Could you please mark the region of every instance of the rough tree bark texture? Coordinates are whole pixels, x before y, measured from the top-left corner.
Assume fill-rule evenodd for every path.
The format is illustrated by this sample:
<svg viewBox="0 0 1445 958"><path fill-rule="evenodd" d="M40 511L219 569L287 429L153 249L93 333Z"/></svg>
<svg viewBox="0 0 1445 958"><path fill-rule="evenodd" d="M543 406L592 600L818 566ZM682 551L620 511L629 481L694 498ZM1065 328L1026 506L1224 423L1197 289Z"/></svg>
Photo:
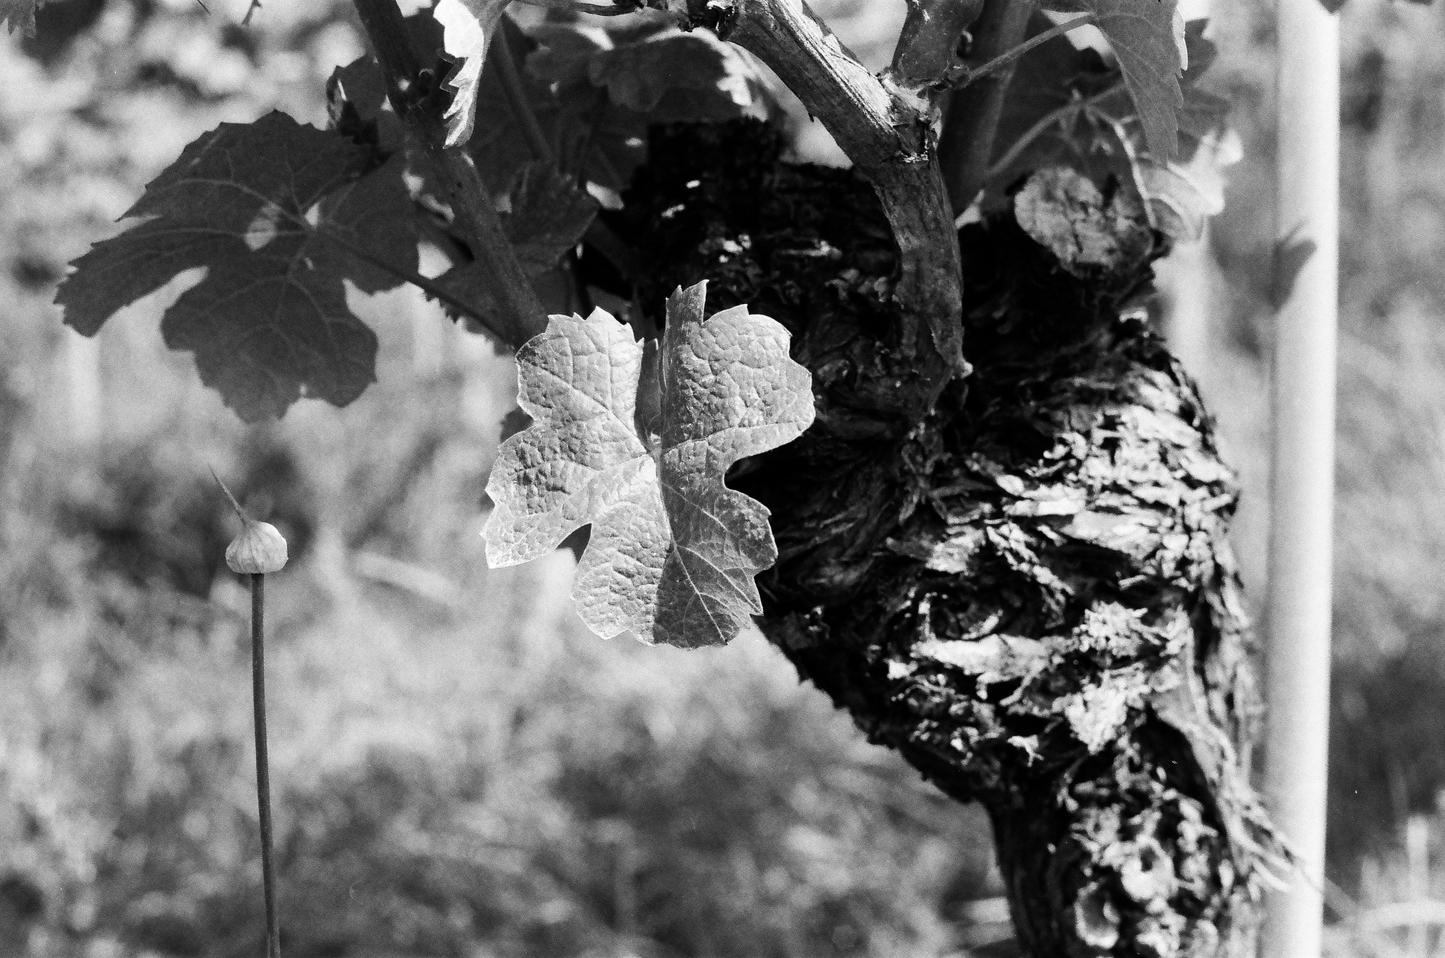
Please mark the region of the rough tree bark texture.
<svg viewBox="0 0 1445 958"><path fill-rule="evenodd" d="M1140 306L1160 248L1151 233L1120 268L1070 271L1007 217L963 230L965 352L974 372L945 391L934 414L922 425L897 420L889 394L902 379L890 293L897 256L873 190L851 172L779 164L775 136L759 125L660 129L616 226L641 248L651 271L639 302L659 305L674 286L707 277L710 310L744 302L790 327L795 358L813 370L819 421L799 442L736 468L729 481L770 506L782 560L763 578L766 635L876 742L895 748L948 795L988 807L1020 940L1031 956L1243 956L1254 951L1254 910L1269 831L1248 782L1246 752L1256 708L1247 659L1248 637L1224 530L1237 495L1194 387L1149 328Z"/></svg>

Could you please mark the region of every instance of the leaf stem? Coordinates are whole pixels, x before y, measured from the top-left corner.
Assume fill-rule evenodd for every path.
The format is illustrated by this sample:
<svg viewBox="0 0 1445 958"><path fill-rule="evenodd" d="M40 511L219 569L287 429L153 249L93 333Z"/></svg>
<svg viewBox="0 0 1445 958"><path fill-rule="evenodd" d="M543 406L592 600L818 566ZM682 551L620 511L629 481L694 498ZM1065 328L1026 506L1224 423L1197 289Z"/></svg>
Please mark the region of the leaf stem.
<svg viewBox="0 0 1445 958"><path fill-rule="evenodd" d="M610 94L606 88L599 88L594 94L586 135L583 139L576 158L575 180L579 189L585 189L588 181L588 161L597 128L603 121L610 104Z"/></svg>
<svg viewBox="0 0 1445 958"><path fill-rule="evenodd" d="M1013 63L1027 53L1042 44L1073 29L1096 22L1096 16L1091 13L1086 13L1076 18L1057 24L1007 51L995 57L979 67L969 70L955 86L956 89L961 89Z"/></svg>
<svg viewBox="0 0 1445 958"><path fill-rule="evenodd" d="M506 237L492 199L469 155L461 148L445 148L446 129L441 117L441 85L422 82L421 66L409 42L405 21L395 0L353 0L384 73L392 106L423 146L452 209L456 226L478 264L487 272L502 308L493 327L503 342L515 350L546 327L546 311Z"/></svg>
<svg viewBox="0 0 1445 958"><path fill-rule="evenodd" d="M257 797L260 828L266 927L267 958L281 958L276 898L277 884L273 848L273 830L271 812L264 673L264 574L254 572L250 577L252 604L252 681L257 779Z"/></svg>
<svg viewBox="0 0 1445 958"><path fill-rule="evenodd" d="M1062 124L1083 110L1083 100L1059 107L1042 117L1012 144L1004 154L992 163L986 172L984 179L985 183L990 182L1009 168L1031 144L1056 123Z"/></svg>
<svg viewBox="0 0 1445 958"><path fill-rule="evenodd" d="M336 245L351 254L419 288L433 298L451 307L458 312L475 321L502 345L509 345L507 341L508 328L497 324L495 315L479 311L475 307L448 290L436 280L396 264L328 230L312 227L314 234Z"/></svg>
<svg viewBox="0 0 1445 958"><path fill-rule="evenodd" d="M237 500L213 468L209 463L207 467L225 495L233 509L241 519L243 523L249 522L249 518L244 511Z"/></svg>
<svg viewBox="0 0 1445 958"><path fill-rule="evenodd" d="M536 160L552 163L555 158L526 91L510 42L510 32L518 30L509 17L502 20L502 35L492 44L504 93ZM583 239L592 246L630 282L636 283L638 272L636 252L599 219L593 219ZM579 155L578 188L586 189L586 162L596 126L609 102L606 90L599 90L599 99Z"/></svg>
<svg viewBox="0 0 1445 958"><path fill-rule="evenodd" d="M1085 109L1092 119L1108 128L1117 141L1127 161L1135 191L1142 200L1145 214L1150 226L1157 228L1158 224L1152 204L1148 200L1150 194L1144 180L1137 149L1131 141L1122 121L1095 109L1091 103L1086 103Z"/></svg>
<svg viewBox="0 0 1445 958"><path fill-rule="evenodd" d="M981 77L981 81L954 93L949 100L939 147L945 180L954 213L961 213L969 207L982 187L989 167L1005 94L1012 79L1015 64L1011 61ZM1021 43L1034 10L1034 0L986 0L983 10L973 28L974 43L971 55L985 67Z"/></svg>
<svg viewBox="0 0 1445 958"><path fill-rule="evenodd" d="M1094 104L1119 90L1119 85L1113 85L1099 92L1056 108L1043 116L1027 130L996 160L989 167L985 175L985 182L991 182L1006 171L1032 143L1045 133L1051 125L1064 123L1081 113L1092 113Z"/></svg>
<svg viewBox="0 0 1445 958"><path fill-rule="evenodd" d="M501 24L502 34L488 47L498 67L498 75L513 116L520 127L536 159L546 162L552 161L551 148L528 98L516 60L509 41L508 31L511 25L505 16Z"/></svg>

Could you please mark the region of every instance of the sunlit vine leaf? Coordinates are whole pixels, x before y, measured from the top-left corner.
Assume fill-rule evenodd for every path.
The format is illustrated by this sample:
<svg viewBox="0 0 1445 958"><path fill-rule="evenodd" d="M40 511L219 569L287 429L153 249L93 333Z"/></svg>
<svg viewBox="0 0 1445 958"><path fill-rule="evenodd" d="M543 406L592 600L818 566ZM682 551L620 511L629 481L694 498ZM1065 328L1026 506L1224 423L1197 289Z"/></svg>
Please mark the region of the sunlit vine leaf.
<svg viewBox="0 0 1445 958"><path fill-rule="evenodd" d="M395 269L415 271L417 251L411 204L397 158L367 173L372 158L367 149L274 112L251 124L224 124L189 145L178 160L157 177L125 216L146 219L81 256L56 295L69 326L93 336L115 312L155 291L187 270L205 266L207 275L166 310L160 328L169 347L193 352L203 381L247 422L279 416L303 394L345 406L373 382L376 336L347 308L344 279L369 293L400 285Z"/></svg>
<svg viewBox="0 0 1445 958"><path fill-rule="evenodd" d="M443 50L457 63L446 79L445 86L453 92L453 100L446 112L447 133L446 146L456 146L464 143L471 137L474 127L479 85L488 47L497 31L498 23L509 0L438 0L432 13L443 29Z"/></svg>
<svg viewBox="0 0 1445 958"><path fill-rule="evenodd" d="M515 564L542 556L578 527L591 523L591 539L578 567L573 594L581 619L606 638L630 630L644 641L690 647L723 644L732 639L762 607L753 576L776 562L777 552L764 505L724 485L724 475L735 461L788 443L808 428L814 416L809 372L788 357L789 334L779 323L738 306L703 320L705 282L670 296L659 362L661 413L655 422L639 422L639 387L644 378L644 347L625 326L601 309L586 317L553 315L547 330L519 350L519 403L535 423L503 444L487 488L496 506L485 530L488 560L494 566Z"/></svg>

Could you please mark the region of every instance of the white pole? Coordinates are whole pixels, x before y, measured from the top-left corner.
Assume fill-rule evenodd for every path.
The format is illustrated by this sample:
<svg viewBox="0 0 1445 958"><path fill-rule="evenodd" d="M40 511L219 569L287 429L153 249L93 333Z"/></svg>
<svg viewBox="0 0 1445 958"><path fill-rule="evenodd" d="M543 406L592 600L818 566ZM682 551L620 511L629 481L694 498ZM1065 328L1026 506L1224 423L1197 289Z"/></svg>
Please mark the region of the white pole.
<svg viewBox="0 0 1445 958"><path fill-rule="evenodd" d="M1265 792L1276 822L1300 860L1286 889L1267 896L1262 952L1265 958L1319 958L1321 953L1330 660L1335 359L1337 309L1339 98L1339 35L1337 19L1316 0L1277 0L1278 72L1278 175L1277 238L1313 242L1315 249L1278 312L1274 358L1274 402L1268 588L1265 616L1266 701Z"/></svg>
<svg viewBox="0 0 1445 958"><path fill-rule="evenodd" d="M1409 816L1406 828L1406 847L1410 889L1410 900L1418 906L1427 906L1430 898L1430 816L1416 813ZM1429 925L1418 918L1410 927L1408 952L1411 958L1431 958Z"/></svg>

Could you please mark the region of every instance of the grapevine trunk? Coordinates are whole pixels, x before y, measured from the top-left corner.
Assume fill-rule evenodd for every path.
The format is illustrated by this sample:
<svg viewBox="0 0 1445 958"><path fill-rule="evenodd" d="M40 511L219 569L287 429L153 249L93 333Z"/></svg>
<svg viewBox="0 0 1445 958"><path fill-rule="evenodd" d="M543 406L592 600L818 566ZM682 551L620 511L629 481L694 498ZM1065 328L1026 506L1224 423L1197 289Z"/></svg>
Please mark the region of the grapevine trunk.
<svg viewBox="0 0 1445 958"><path fill-rule="evenodd" d="M1213 444L1212 425L1190 380L1155 337L1144 309L1159 241L1108 267L1066 267L1004 213L963 228L965 348L973 373L949 385L924 421L900 412L944 370L940 361L907 352L891 296L897 251L871 188L852 172L780 163L777 137L761 124L659 128L615 227L640 247L651 267L638 301L658 305L673 288L707 277L710 309L744 303L790 327L794 358L812 369L819 420L800 441L736 467L728 481L769 506L780 549L779 565L760 578L766 609L762 629L807 678L830 695L873 741L896 749L948 795L989 809L1020 943L1030 955L1242 956L1253 953L1255 909L1270 833L1248 780L1248 746L1256 709L1237 579L1225 535L1237 491Z"/></svg>

